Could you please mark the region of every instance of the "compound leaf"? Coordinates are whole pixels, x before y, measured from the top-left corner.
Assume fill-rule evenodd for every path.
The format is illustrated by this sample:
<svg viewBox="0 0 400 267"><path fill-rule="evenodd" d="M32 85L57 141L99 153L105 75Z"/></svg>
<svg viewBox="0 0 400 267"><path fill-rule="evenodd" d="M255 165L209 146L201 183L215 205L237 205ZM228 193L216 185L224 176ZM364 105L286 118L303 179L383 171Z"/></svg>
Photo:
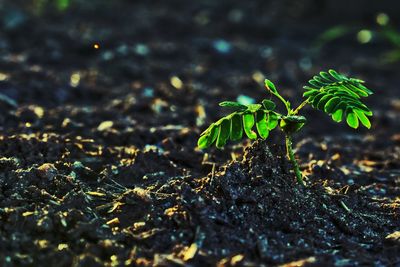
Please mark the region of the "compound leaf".
<svg viewBox="0 0 400 267"><path fill-rule="evenodd" d="M367 116L372 116L372 112L361 100L361 98L366 97L372 94L372 91L363 85L364 81L358 79L350 78L333 70L329 70L328 72L320 72L319 75L315 76L309 81L309 85L304 86L305 91L303 95L311 105L313 107L330 115L335 122L341 122L345 110L347 124L353 128L357 128L359 125L359 120L363 126L370 128L371 124Z"/></svg>
<svg viewBox="0 0 400 267"><path fill-rule="evenodd" d="M260 137L264 139L268 137L270 130L274 129L278 124L279 114L269 109L275 108L275 104L271 101L267 100L260 104L253 104L243 105L236 102L228 101L221 102L220 105L224 107L230 107L237 110L213 123L201 134L198 140L198 147L201 149L207 148L215 142L217 148L221 148L226 145L228 140L237 141L243 137L244 132L248 138L255 139L258 137L257 132L252 130L255 124Z"/></svg>

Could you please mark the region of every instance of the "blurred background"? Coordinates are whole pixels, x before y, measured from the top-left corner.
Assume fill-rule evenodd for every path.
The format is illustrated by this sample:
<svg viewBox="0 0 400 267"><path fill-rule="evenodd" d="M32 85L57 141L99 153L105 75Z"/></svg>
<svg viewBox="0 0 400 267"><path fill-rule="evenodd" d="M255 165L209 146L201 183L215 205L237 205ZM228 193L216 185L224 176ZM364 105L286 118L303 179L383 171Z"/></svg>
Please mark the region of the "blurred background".
<svg viewBox="0 0 400 267"><path fill-rule="evenodd" d="M138 131L143 127L158 127L172 124L203 129L208 122L219 117L220 112L217 103L223 100L237 100L246 104L264 98L263 80L267 77L279 84L284 94L296 103L300 102L302 87L310 76L323 69L333 68L350 75L357 76L368 81L368 85L378 93L368 104L375 103L376 119L384 112L399 109L398 75L400 55L399 1L294 0L248 1L157 1L99 0L95 1L67 0L0 0L0 90L2 106L23 109L15 113L21 119L0 118L2 131L34 131L45 127L47 131L59 131L66 117L75 123L76 131L97 126L108 117L120 117L120 129ZM54 118L43 123L35 121L39 108L49 109ZM161 141L148 132L144 140L132 140L138 146ZM102 107L116 112L104 116ZM65 106L64 112L56 108ZM328 127L332 123L325 118ZM322 119L322 114L313 114Z"/></svg>

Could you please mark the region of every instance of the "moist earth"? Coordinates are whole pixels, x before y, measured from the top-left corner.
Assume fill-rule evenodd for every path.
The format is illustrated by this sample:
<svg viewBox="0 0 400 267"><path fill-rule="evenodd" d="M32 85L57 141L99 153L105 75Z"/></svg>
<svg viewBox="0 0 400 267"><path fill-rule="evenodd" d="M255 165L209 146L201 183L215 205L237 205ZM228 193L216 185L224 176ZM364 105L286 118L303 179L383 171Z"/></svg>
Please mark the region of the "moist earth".
<svg viewBox="0 0 400 267"><path fill-rule="evenodd" d="M312 49L316 36L335 22L329 15L329 6L308 1L254 1L245 5L243 1L195 2L101 1L88 5L77 0L65 9L36 4L43 1L0 1L0 204L0 266L272 266L286 264L290 266L396 266L400 264L400 99L398 84L399 64L380 64L380 57L388 48L384 41L362 46L349 37L333 42L317 52ZM265 140L233 142L221 151L213 148L203 151L196 149L197 138L207 125L224 114L217 102L240 99L248 101L269 98L261 83L266 76L275 82L284 96L297 105L301 102L302 87L313 74L331 68L364 79L375 94L365 101L374 112L371 129L350 130L346 125L331 122L329 117L310 108L305 108L302 114L308 118L307 125L295 137L296 153L308 187L298 186L282 146L283 134L277 130ZM295 2L303 2L302 9Z"/></svg>

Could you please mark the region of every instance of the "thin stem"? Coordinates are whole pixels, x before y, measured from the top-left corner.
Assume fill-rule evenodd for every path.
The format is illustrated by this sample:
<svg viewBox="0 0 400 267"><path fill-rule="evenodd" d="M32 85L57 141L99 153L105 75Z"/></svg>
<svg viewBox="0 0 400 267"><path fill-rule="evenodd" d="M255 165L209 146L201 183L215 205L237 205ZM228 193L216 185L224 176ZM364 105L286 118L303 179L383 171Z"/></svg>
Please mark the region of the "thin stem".
<svg viewBox="0 0 400 267"><path fill-rule="evenodd" d="M295 173L296 177L298 183L302 185L306 185L304 183L302 174L300 170L297 162L295 158L292 146L292 138L290 135L286 134L285 136L285 140L287 152L287 156L288 158L291 162L293 166L293 169Z"/></svg>
<svg viewBox="0 0 400 267"><path fill-rule="evenodd" d="M275 96L280 100L281 100L281 101L285 106L288 112L289 115L290 111L290 106L288 102L278 93L274 93Z"/></svg>
<svg viewBox="0 0 400 267"><path fill-rule="evenodd" d="M303 101L292 113L290 114L295 115L308 103L308 100Z"/></svg>
<svg viewBox="0 0 400 267"><path fill-rule="evenodd" d="M272 94L278 98L285 106L287 110L288 114L287 112L288 116L291 112L291 107L289 106L291 106L289 102L284 99L278 92L274 87L274 90L271 90L273 89L269 87L267 83L265 85L267 90Z"/></svg>

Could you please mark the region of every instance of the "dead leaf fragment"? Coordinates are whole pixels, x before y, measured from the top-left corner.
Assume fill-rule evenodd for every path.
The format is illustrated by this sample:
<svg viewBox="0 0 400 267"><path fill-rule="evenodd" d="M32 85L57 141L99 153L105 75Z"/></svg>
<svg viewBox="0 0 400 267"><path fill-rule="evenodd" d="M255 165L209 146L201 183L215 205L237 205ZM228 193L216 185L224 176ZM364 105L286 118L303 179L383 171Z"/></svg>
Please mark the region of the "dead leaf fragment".
<svg viewBox="0 0 400 267"><path fill-rule="evenodd" d="M386 242L394 244L400 244L400 231L396 231L390 234L385 237Z"/></svg>
<svg viewBox="0 0 400 267"><path fill-rule="evenodd" d="M27 211L21 214L23 215L21 216L25 217L30 216L36 213L31 211Z"/></svg>
<svg viewBox="0 0 400 267"><path fill-rule="evenodd" d="M198 250L198 247L196 243L192 243L191 246L186 249L183 253L183 260L186 261L190 260L194 258Z"/></svg>
<svg viewBox="0 0 400 267"><path fill-rule="evenodd" d="M311 263L315 263L316 262L316 258L314 257L311 257L303 259L296 261L295 261L281 265L279 266L282 267L298 267L305 266Z"/></svg>
<svg viewBox="0 0 400 267"><path fill-rule="evenodd" d="M179 90L182 89L183 85L183 84L182 80L178 77L176 76L174 76L170 78L170 82L173 87Z"/></svg>
<svg viewBox="0 0 400 267"><path fill-rule="evenodd" d="M119 218L117 217L115 218L110 220L105 223L108 225L115 225L120 223Z"/></svg>
<svg viewBox="0 0 400 267"><path fill-rule="evenodd" d="M112 128L113 124L114 125L113 121L103 121L102 124L101 122L97 128L98 131L104 131L109 129Z"/></svg>
<svg viewBox="0 0 400 267"><path fill-rule="evenodd" d="M400 142L400 132L399 134L395 134L391 136L391 140L395 142Z"/></svg>
<svg viewBox="0 0 400 267"><path fill-rule="evenodd" d="M91 196L103 197L107 195L106 194L99 192L94 191L90 191L85 193Z"/></svg>
<svg viewBox="0 0 400 267"><path fill-rule="evenodd" d="M340 159L340 155L341 154L338 153L334 154L331 158L331 160L335 161L339 159Z"/></svg>
<svg viewBox="0 0 400 267"><path fill-rule="evenodd" d="M233 256L231 260L231 264L234 265L238 264L240 262L244 259L244 255L240 254Z"/></svg>

